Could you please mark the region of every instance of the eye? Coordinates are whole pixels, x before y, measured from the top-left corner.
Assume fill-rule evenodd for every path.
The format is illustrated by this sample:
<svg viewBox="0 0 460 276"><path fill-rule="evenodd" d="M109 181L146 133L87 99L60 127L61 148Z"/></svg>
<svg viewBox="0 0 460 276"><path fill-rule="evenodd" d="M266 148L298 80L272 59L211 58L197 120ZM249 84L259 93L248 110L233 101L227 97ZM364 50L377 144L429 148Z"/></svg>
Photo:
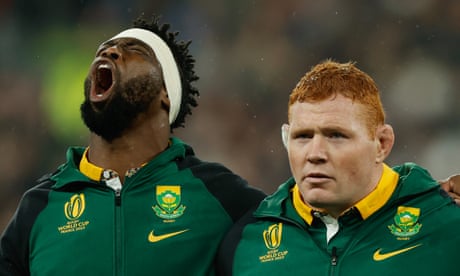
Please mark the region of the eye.
<svg viewBox="0 0 460 276"><path fill-rule="evenodd" d="M147 54L146 53L145 49L140 46L135 44L130 44L132 45L127 45L127 49L131 51L143 54Z"/></svg>
<svg viewBox="0 0 460 276"><path fill-rule="evenodd" d="M99 56L103 51L109 47L108 45L103 45L105 46L101 46L96 52L96 56Z"/></svg>
<svg viewBox="0 0 460 276"><path fill-rule="evenodd" d="M144 55L148 55L148 51L138 43L137 43L133 41L130 40L126 41L122 42L124 43L120 43L120 46L124 48L127 51L133 52Z"/></svg>
<svg viewBox="0 0 460 276"><path fill-rule="evenodd" d="M306 133L296 133L293 135L293 139L311 139L313 136L313 134L311 133L304 132Z"/></svg>
<svg viewBox="0 0 460 276"><path fill-rule="evenodd" d="M343 138L347 138L347 136L341 132L335 131L330 132L327 136L330 138L335 139Z"/></svg>

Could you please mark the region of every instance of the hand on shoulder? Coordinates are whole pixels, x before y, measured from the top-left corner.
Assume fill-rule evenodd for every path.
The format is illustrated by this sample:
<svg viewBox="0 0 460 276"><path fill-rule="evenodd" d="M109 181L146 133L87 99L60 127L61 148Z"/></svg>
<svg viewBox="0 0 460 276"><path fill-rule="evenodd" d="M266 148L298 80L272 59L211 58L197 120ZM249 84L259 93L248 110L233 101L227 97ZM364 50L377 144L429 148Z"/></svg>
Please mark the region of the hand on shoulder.
<svg viewBox="0 0 460 276"><path fill-rule="evenodd" d="M460 174L455 174L443 180L440 180L439 183L444 190L454 199L458 206L459 204L460 206Z"/></svg>

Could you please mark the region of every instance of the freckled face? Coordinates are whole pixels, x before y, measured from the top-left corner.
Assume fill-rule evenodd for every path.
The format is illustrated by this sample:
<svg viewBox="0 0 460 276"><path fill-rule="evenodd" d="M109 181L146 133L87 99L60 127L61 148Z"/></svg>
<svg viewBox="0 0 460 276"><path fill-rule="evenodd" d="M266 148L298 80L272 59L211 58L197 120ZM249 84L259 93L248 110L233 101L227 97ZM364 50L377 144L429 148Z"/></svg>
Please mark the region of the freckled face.
<svg viewBox="0 0 460 276"><path fill-rule="evenodd" d="M373 190L380 178L381 168L377 161L378 147L378 139L370 137L368 128L363 118L364 107L359 103L354 103L349 99L337 94L337 96L318 103L297 102L290 106L290 122L288 138L288 153L291 170L305 203L314 208L324 209L331 214L338 215L353 205Z"/></svg>

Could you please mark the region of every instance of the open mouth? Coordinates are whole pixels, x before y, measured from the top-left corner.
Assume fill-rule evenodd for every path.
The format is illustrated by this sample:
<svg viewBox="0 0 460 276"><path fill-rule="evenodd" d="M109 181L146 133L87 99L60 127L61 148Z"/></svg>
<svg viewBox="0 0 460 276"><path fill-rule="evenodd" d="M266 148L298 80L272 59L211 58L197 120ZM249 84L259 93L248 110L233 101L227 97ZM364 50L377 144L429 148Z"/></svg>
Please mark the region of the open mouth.
<svg viewBox="0 0 460 276"><path fill-rule="evenodd" d="M112 85L112 72L108 65L104 64L101 64L96 70L96 81L97 89L96 93L97 95L101 95L108 91L109 89Z"/></svg>
<svg viewBox="0 0 460 276"><path fill-rule="evenodd" d="M107 63L101 63L96 65L93 71L93 82L91 92L91 101L98 102L106 100L109 96L111 91L114 84L113 70L111 65Z"/></svg>

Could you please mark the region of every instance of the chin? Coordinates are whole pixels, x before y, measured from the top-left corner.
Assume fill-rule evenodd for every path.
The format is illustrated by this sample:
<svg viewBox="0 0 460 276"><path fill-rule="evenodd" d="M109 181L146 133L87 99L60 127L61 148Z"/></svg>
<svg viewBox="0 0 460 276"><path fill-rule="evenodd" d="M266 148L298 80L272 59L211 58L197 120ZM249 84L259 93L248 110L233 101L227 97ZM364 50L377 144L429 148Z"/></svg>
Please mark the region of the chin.
<svg viewBox="0 0 460 276"><path fill-rule="evenodd" d="M312 207L322 209L326 207L326 206L330 206L333 201L331 194L326 191L322 190L324 191L310 191L304 196L303 197L304 202L311 206Z"/></svg>

